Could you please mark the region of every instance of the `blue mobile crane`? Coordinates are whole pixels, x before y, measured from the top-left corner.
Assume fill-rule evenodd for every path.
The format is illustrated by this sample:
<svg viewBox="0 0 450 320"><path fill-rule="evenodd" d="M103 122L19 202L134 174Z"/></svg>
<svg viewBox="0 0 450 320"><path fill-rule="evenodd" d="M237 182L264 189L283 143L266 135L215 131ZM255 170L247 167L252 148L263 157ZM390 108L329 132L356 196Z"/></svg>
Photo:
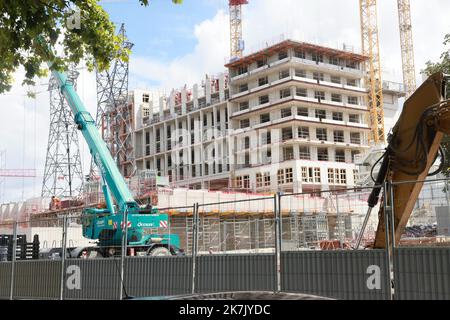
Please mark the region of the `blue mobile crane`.
<svg viewBox="0 0 450 320"><path fill-rule="evenodd" d="M172 255L177 255L181 253L179 236L175 234L156 234L151 231L160 228L160 224L167 225L168 215L162 214L155 208L141 208L135 200L99 132L93 118L84 105L73 86L69 81L65 73L59 71L54 68L55 55L42 36L38 36L37 41L47 58L47 64L57 82L59 89L66 99L74 116L75 123L88 144L90 152L100 172L103 184L102 189L106 203L106 209L88 208L83 210L82 215L83 236L88 239L96 240L99 244L96 251L104 257L112 256L118 253L122 243L122 238L126 235L127 246L134 249L137 254L144 253L151 256Z"/></svg>

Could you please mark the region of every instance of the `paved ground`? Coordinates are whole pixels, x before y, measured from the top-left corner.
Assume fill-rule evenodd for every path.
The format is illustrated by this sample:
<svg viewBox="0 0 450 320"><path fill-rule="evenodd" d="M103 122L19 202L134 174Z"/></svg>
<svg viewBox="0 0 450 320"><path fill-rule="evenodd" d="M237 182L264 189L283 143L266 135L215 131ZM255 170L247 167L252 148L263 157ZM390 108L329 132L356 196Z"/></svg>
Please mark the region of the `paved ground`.
<svg viewBox="0 0 450 320"><path fill-rule="evenodd" d="M311 295L303 294L282 293L266 292L230 292L226 293L221 293L205 294L191 295L171 297L167 299L171 300L333 300L333 299Z"/></svg>

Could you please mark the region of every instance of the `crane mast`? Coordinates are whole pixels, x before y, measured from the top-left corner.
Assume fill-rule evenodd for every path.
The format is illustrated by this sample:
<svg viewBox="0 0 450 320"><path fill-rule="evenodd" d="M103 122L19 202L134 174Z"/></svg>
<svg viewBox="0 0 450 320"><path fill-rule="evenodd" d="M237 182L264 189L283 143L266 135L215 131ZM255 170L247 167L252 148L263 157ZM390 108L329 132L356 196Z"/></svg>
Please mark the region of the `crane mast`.
<svg viewBox="0 0 450 320"><path fill-rule="evenodd" d="M242 5L248 4L248 0L229 0L230 18L230 47L231 59L241 58L243 53L244 47L244 43L242 37Z"/></svg>
<svg viewBox="0 0 450 320"><path fill-rule="evenodd" d="M412 32L412 27L410 5L410 0L398 0L398 5L399 25L401 45L402 63L403 75L403 79L406 90L407 98L412 95L412 94L416 89L415 68Z"/></svg>
<svg viewBox="0 0 450 320"><path fill-rule="evenodd" d="M359 0L360 8L362 53L370 58L365 63L365 83L368 93L367 104L369 108L369 120L371 128L370 141L376 144L385 142L384 114L381 69L377 15L377 0Z"/></svg>

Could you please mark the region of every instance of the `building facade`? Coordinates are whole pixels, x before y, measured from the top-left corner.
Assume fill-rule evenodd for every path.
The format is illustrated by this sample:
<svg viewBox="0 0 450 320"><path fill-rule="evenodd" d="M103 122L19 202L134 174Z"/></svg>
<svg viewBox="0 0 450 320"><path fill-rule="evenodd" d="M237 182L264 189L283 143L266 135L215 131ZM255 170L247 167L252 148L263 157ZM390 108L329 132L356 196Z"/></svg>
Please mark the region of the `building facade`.
<svg viewBox="0 0 450 320"><path fill-rule="evenodd" d="M369 150L368 137L369 133L367 95L364 83L363 61L368 58L352 52L288 40L227 64L228 72L214 77L206 77L201 84L179 90L173 90L169 96L156 97L148 92L134 97L136 106L135 153L137 170L155 169L159 176L169 176L172 186L219 190L228 188L258 192L307 192L351 187L355 185L355 158Z"/></svg>

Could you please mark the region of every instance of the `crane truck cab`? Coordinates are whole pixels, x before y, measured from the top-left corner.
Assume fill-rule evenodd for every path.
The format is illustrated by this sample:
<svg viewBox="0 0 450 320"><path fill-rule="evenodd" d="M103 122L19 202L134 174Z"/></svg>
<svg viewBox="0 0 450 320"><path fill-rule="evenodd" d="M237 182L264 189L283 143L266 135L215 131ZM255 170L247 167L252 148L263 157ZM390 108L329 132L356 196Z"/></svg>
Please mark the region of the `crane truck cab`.
<svg viewBox="0 0 450 320"><path fill-rule="evenodd" d="M138 209L127 214L127 245L135 251L136 255L140 255L144 252L148 255L180 255L182 251L180 249L180 240L178 235L161 232L168 223L168 215L159 213L158 209L145 210L147 209ZM112 248L120 248L124 231L123 214L111 214L108 209L99 209L89 208L84 210L82 215L83 237L90 239L98 239L98 246L103 249L101 253L104 258L115 254L120 251Z"/></svg>

